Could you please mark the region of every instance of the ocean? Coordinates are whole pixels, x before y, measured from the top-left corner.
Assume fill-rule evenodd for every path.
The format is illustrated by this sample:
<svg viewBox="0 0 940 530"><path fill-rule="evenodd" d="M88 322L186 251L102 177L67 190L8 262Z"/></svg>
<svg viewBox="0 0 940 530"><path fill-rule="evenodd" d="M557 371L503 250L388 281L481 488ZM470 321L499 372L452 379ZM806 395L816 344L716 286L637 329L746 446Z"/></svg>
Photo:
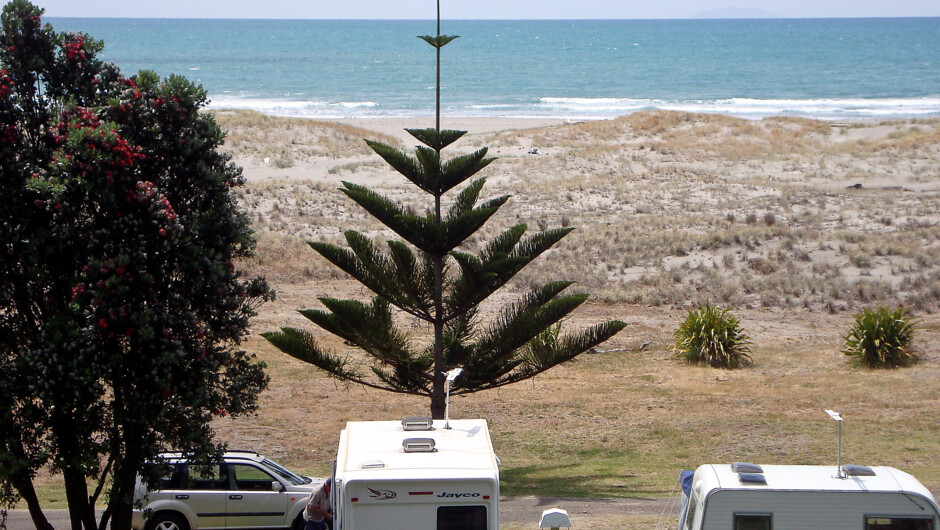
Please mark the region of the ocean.
<svg viewBox="0 0 940 530"><path fill-rule="evenodd" d="M896 18L882 19L625 20L517 21L442 21L442 33L461 37L442 49L442 110L446 117L548 117L568 119L605 119L649 108L725 114L750 118L783 115L835 120L940 117L940 18ZM436 33L435 21L341 20L224 20L48 18L56 30L81 31L105 42L102 58L117 64L126 75L147 68L161 75L180 74L206 87L213 108L246 108L276 115L324 118L434 115L435 50L416 36Z"/></svg>

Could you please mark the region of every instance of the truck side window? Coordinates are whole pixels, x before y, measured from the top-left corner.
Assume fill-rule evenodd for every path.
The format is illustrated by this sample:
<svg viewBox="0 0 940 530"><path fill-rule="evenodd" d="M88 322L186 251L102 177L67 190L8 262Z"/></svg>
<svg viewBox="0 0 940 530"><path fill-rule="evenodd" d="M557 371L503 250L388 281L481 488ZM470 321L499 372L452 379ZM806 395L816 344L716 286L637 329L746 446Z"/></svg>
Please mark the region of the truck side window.
<svg viewBox="0 0 940 530"><path fill-rule="evenodd" d="M486 506L469 505L465 506L442 506L437 509L437 530L487 530L487 510Z"/></svg>
<svg viewBox="0 0 940 530"><path fill-rule="evenodd" d="M866 517L866 530L934 530L934 522L932 518L894 517Z"/></svg>
<svg viewBox="0 0 940 530"><path fill-rule="evenodd" d="M189 487L186 489L201 490L223 490L228 489L228 477L222 471L218 464L214 464L207 467L197 466L189 466Z"/></svg>
<svg viewBox="0 0 940 530"><path fill-rule="evenodd" d="M229 464L229 470L235 481L236 489L240 490L263 491L270 491L272 487L272 481L277 481L274 477L259 468L245 464Z"/></svg>
<svg viewBox="0 0 940 530"><path fill-rule="evenodd" d="M734 514L734 530L772 530L772 514Z"/></svg>

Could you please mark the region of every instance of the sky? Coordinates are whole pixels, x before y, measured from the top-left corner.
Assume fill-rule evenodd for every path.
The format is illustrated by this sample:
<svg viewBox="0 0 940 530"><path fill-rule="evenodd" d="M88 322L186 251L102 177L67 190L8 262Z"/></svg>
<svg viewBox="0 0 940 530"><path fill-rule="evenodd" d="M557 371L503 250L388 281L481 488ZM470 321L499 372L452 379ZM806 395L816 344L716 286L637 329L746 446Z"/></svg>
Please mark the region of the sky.
<svg viewBox="0 0 940 530"><path fill-rule="evenodd" d="M785 18L886 17L940 16L940 0L658 0L445 0L441 0L442 19L624 19L695 18L704 15L713 17L770 16ZM45 8L47 17L129 17L152 18L274 18L297 19L426 19L435 17L436 0L133 0L32 0L35 4Z"/></svg>

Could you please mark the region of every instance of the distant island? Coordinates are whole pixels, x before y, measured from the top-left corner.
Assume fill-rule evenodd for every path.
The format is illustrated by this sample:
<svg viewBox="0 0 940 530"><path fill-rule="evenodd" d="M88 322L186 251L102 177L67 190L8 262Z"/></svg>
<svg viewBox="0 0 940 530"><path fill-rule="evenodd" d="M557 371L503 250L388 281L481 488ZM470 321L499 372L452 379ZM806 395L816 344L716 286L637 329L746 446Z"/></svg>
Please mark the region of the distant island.
<svg viewBox="0 0 940 530"><path fill-rule="evenodd" d="M695 14L693 18L698 19L740 19L763 18L779 18L774 14L763 9L753 8L725 7L716 9L701 11Z"/></svg>

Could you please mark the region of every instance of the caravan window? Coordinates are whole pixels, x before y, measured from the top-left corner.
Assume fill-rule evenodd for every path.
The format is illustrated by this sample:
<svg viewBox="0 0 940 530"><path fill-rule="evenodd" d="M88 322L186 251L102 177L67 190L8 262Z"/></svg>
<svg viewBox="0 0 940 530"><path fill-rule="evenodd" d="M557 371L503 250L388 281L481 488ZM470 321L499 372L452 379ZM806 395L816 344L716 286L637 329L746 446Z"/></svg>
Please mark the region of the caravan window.
<svg viewBox="0 0 940 530"><path fill-rule="evenodd" d="M932 518L898 517L866 517L866 530L934 530L934 522Z"/></svg>
<svg viewBox="0 0 940 530"><path fill-rule="evenodd" d="M487 510L486 506L481 506L470 505L466 506L442 506L437 509L437 530L487 530Z"/></svg>
<svg viewBox="0 0 940 530"><path fill-rule="evenodd" d="M734 514L734 530L772 530L772 514Z"/></svg>

